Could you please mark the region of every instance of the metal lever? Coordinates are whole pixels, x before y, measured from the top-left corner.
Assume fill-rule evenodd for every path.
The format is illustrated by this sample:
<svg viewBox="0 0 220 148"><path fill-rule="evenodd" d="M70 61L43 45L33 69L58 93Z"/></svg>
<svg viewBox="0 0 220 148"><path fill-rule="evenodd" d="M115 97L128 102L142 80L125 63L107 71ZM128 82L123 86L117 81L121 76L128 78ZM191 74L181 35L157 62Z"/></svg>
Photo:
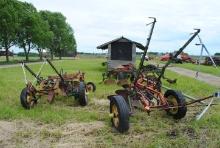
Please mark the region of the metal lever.
<svg viewBox="0 0 220 148"><path fill-rule="evenodd" d="M155 22L156 22L156 18L154 17L147 17L154 20L153 21L153 22L146 24L146 26L147 26Z"/></svg>
<svg viewBox="0 0 220 148"><path fill-rule="evenodd" d="M149 24L152 24L151 27L150 31L148 36L146 45L144 49L144 52L141 59L138 70L137 71L137 75L135 79L134 83L136 83L141 73L142 72L140 72L143 67L144 62L145 58L146 55L148 50L151 39L153 32L156 21L156 18L152 17L148 17L154 20Z"/></svg>
<svg viewBox="0 0 220 148"><path fill-rule="evenodd" d="M193 29L197 31L195 32L194 32L192 36L191 35L190 39L188 39L186 43L179 49L173 57L173 58L170 59L163 67L161 73L158 78L158 83L163 76L165 71L165 70L173 61L173 59L178 58L176 57L182 53L182 52L191 42L199 33L200 31L200 29Z"/></svg>

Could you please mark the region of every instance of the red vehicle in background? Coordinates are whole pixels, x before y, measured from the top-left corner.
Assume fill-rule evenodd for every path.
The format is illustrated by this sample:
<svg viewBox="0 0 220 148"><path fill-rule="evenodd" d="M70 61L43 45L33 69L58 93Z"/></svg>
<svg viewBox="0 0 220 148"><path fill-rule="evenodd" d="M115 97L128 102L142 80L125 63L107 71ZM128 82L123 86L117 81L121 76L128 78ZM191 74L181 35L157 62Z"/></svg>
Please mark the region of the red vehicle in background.
<svg viewBox="0 0 220 148"><path fill-rule="evenodd" d="M186 53L181 53L181 58L183 62L195 63L195 61Z"/></svg>
<svg viewBox="0 0 220 148"><path fill-rule="evenodd" d="M190 56L186 53L184 53L182 52L178 57L174 59L175 63L180 63L187 62L194 63L194 62ZM171 59L175 53L176 52L172 53L168 53L160 57L162 58L159 60L163 61L167 61Z"/></svg>
<svg viewBox="0 0 220 148"><path fill-rule="evenodd" d="M167 53L169 54L166 54L160 57L162 58L159 60L164 61L168 61L171 57L172 56L171 53Z"/></svg>

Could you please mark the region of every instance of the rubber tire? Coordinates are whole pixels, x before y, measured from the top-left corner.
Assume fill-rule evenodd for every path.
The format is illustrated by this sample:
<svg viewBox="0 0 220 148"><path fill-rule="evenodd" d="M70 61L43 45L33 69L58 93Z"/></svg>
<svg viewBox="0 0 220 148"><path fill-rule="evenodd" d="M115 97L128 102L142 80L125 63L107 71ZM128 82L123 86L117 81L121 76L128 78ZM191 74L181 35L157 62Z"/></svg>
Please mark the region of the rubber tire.
<svg viewBox="0 0 220 148"><path fill-rule="evenodd" d="M30 106L27 102L27 88L26 87L22 89L20 96L20 101L22 106L26 109L30 109Z"/></svg>
<svg viewBox="0 0 220 148"><path fill-rule="evenodd" d="M117 128L114 124L113 119L111 119L112 125L115 129L121 133L123 133L129 130L129 109L127 104L124 98L123 97L118 95L119 96L112 96L111 100L110 101L110 113L112 113L112 105L115 104L119 113L119 125Z"/></svg>
<svg viewBox="0 0 220 148"><path fill-rule="evenodd" d="M178 110L176 114L173 114L169 112L169 109L166 110L168 114L169 115L173 116L174 119L180 119L184 117L185 117L187 110L185 99L181 92L173 90L167 90L164 95L164 97L169 98L167 97L171 95L175 97L178 104L178 106L182 106L183 107L178 107Z"/></svg>
<svg viewBox="0 0 220 148"><path fill-rule="evenodd" d="M86 86L85 86L84 82L80 82L79 86L78 99L80 105L82 106L86 106L88 103L88 98L86 94L85 93Z"/></svg>
<svg viewBox="0 0 220 148"><path fill-rule="evenodd" d="M89 82L85 85L92 85L93 87L92 93L93 92L97 91L96 90L96 86L93 82Z"/></svg>

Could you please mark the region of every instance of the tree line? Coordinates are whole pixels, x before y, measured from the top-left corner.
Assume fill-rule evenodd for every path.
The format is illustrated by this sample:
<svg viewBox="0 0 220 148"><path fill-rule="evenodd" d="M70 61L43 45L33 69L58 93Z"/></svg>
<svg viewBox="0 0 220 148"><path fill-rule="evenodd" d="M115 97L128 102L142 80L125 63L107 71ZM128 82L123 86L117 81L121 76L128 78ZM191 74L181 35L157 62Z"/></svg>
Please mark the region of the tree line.
<svg viewBox="0 0 220 148"><path fill-rule="evenodd" d="M16 1L18 0L1 0L0 3L0 46L5 49L6 53L6 61L9 62L9 50L12 46L16 46L23 49L24 54L27 62L29 60L29 56L31 49L36 50L39 54L41 60L43 55L43 50L46 49L50 54L52 60L54 55L58 55L60 60L63 53L70 50L76 53L76 43L73 30L71 26L66 22L66 17L62 14L58 12L42 11L38 11L31 3Z"/></svg>

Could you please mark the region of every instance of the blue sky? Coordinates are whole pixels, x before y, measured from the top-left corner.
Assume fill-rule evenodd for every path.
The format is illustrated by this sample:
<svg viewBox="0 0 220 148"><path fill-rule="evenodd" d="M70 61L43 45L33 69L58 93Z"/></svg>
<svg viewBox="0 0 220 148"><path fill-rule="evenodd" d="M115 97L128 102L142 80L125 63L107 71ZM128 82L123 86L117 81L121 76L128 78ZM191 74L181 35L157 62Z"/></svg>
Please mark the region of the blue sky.
<svg viewBox="0 0 220 148"><path fill-rule="evenodd" d="M124 36L130 39L141 43L145 45L147 36L149 29L144 25L150 21L147 17L152 16L157 18L157 22L150 47L150 51L165 52L173 51L179 48L189 37L189 33L193 32L193 28L200 28L201 30L200 36L201 36L204 42L211 53L220 52L220 1L216 0L135 0L88 0L23 0L31 3L39 10L44 10L57 11L63 13L66 17L69 24L73 27L78 47L78 51L85 52L102 52L95 48L101 44L123 35ZM189 52L191 54L200 54L200 48L193 45L199 41L196 38L185 51Z"/></svg>

